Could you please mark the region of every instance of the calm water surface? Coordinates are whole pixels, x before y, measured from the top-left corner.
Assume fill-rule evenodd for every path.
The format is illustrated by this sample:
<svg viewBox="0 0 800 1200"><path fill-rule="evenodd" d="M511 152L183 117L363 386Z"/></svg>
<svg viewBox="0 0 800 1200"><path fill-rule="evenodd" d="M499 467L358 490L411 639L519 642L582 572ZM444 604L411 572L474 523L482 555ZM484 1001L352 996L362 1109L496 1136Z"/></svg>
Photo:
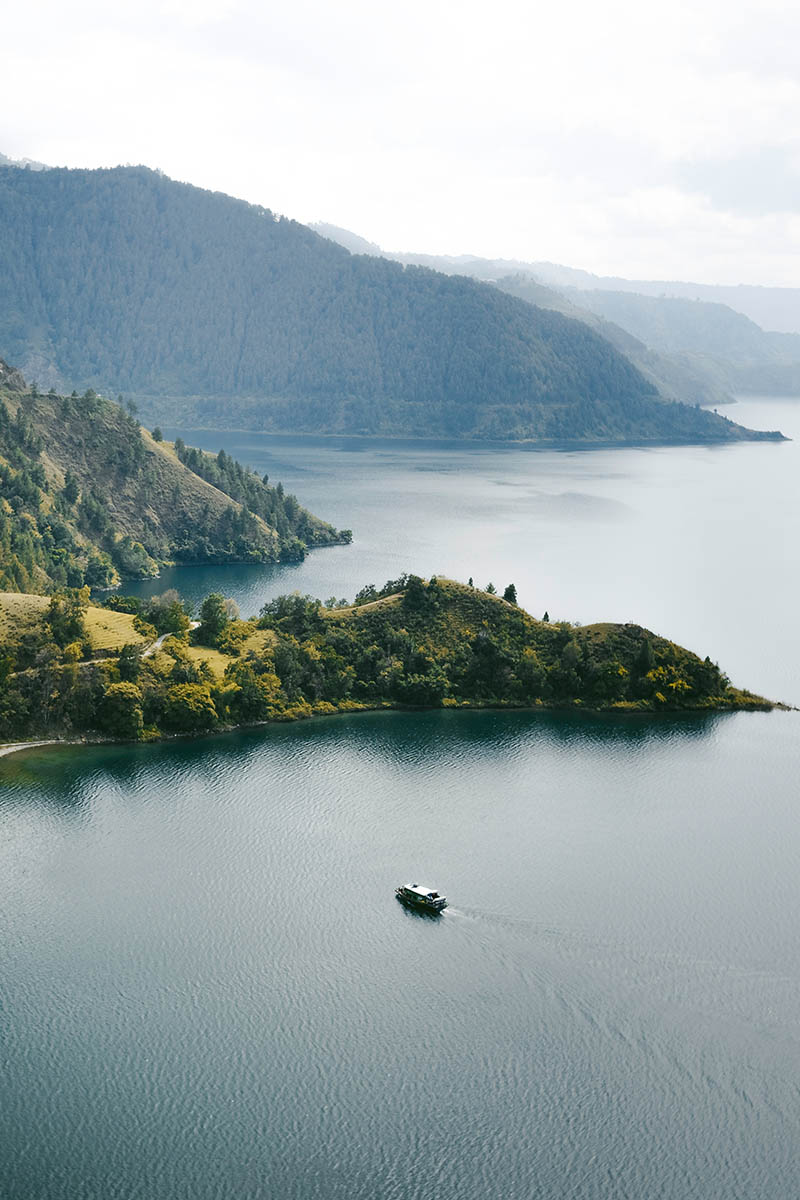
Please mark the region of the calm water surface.
<svg viewBox="0 0 800 1200"><path fill-rule="evenodd" d="M738 685L800 705L800 624L796 617L800 582L800 402L751 401L728 410L738 421L759 428L779 428L796 440L781 444L745 443L731 446L552 452L365 441L317 440L181 431L187 441L216 451L220 446L295 493L311 511L354 533L354 545L315 552L301 565L178 569L130 590L148 594L172 585L196 602L215 587L236 598L246 616L256 613L267 598L296 589L320 597L352 597L365 583L381 584L406 570L504 586L514 581L521 605L539 617L547 610L553 619L635 621L718 660Z"/></svg>
<svg viewBox="0 0 800 1200"><path fill-rule="evenodd" d="M800 1099L800 843L797 778L800 720L795 712L634 721L511 713L436 713L336 718L195 742L136 748L71 748L0 759L0 1015L3 1055L0 1107L0 1195L15 1200L154 1197L425 1200L548 1197L778 1200L800 1194L796 1149ZM516 585L528 607L574 618L636 618L717 657L738 682L797 702L797 449L792 445L560 455L370 446L225 444L294 490L311 508L356 532L354 546L315 553L299 568L181 572L177 579L237 595L248 612L287 587L336 596L409 568ZM452 905L439 920L408 913L394 901L393 886L410 876L446 889ZM749 420L791 433L792 407L763 406Z"/></svg>

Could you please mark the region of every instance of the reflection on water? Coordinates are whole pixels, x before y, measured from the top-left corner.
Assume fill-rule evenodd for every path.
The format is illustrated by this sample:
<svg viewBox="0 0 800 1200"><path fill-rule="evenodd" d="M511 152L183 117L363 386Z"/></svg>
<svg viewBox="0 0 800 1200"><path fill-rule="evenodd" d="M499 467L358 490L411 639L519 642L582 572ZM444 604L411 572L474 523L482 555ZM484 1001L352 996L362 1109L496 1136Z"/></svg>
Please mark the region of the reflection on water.
<svg viewBox="0 0 800 1200"><path fill-rule="evenodd" d="M0 760L0 940L3 945L4 1101L0 1115L0 1192L10 1197L137 1196L361 1198L556 1196L788 1196L800 1182L790 1145L800 1055L796 1036L800 962L793 919L800 899L794 772L798 747L796 714L741 714L661 720L486 711L364 714L146 747L70 747ZM425 878L447 894L451 907L434 922L397 904L393 888L409 877Z"/></svg>
<svg viewBox="0 0 800 1200"><path fill-rule="evenodd" d="M634 621L718 661L738 685L778 700L800 703L796 663L800 657L800 632L793 602L800 589L800 506L797 502L800 405L758 402L738 405L732 415L755 428L780 427L796 442L568 452L337 439L297 439L178 430L190 444L225 450L296 492L303 504L340 527L354 530L353 545L314 551L303 564L166 569L159 580L124 587L146 596L174 586L195 605L213 589L235 598L246 616L257 614L268 599L293 589L322 598L352 598L365 583L381 584L405 571L474 580L478 586L515 584L521 605L538 617L546 611L554 619Z"/></svg>
<svg viewBox="0 0 800 1200"><path fill-rule="evenodd" d="M163 745L66 747L0 759L0 1012L3 1024L0 1195L11 1200L190 1196L195 1200L451 1200L505 1200L512 1197L780 1200L800 1193L796 1138L800 992L800 846L796 786L800 726L796 713L623 717L540 712L442 711L336 717ZM316 552L303 565L182 569L140 589L176 586L195 600L215 588L234 595L249 614L280 590L342 596L407 570L515 584L526 608L572 618L636 620L718 659L738 684L797 701L799 547L796 444L570 454L348 443L187 436L280 476L314 510L356 533L355 545ZM434 922L398 905L393 888L413 876L447 893L451 907ZM790 413L762 412L741 419L791 431Z"/></svg>

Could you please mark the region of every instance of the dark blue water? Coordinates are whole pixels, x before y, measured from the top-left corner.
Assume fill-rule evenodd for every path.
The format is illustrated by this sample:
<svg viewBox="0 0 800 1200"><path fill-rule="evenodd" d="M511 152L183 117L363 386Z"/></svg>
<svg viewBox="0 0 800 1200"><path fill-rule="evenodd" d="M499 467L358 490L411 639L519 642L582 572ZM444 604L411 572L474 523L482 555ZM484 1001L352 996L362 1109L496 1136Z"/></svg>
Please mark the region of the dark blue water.
<svg viewBox="0 0 800 1200"><path fill-rule="evenodd" d="M0 1195L15 1200L286 1197L290 1200L499 1200L534 1197L782 1200L800 1194L796 1146L800 1099L800 830L797 787L800 720L795 712L635 720L514 713L441 713L346 716L195 742L37 751L0 760L0 1013L3 1065L0 1087ZM516 582L526 600L546 597L552 615L637 617L719 658L739 682L797 700L795 443L783 446L559 456L461 452L426 469L428 451L331 448L311 456L306 489L285 470L284 479L318 511L357 531L356 545L315 554L300 569L222 574L254 608L293 578L303 590L339 593L407 567ZM394 901L393 886L413 878L445 890L452 905L438 920L408 912ZM401 496L414 517L380 537L377 494L388 521ZM495 530L482 518L478 495L494 504Z"/></svg>

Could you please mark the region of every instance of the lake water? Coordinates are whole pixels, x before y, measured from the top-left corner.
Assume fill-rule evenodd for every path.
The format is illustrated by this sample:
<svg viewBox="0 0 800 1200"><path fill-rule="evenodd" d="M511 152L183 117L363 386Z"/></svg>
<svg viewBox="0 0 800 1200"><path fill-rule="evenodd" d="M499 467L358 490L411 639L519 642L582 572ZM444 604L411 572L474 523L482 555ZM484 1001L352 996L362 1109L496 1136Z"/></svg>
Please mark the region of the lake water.
<svg viewBox="0 0 800 1200"><path fill-rule="evenodd" d="M0 1015L3 1055L0 1107L0 1195L15 1200L286 1197L290 1200L499 1200L534 1197L782 1200L800 1193L796 1147L800 1100L800 835L797 788L800 717L795 712L647 720L539 714L436 712L342 717L164 746L37 751L0 760ZM564 454L186 435L188 441L228 449L283 482L317 513L354 530L354 545L317 552L299 567L177 571L159 580L197 598L212 586L236 597L247 613L285 589L341 596L405 570L515 583L526 607L573 619L635 619L718 659L737 683L798 704L798 444ZM406 912L393 898L394 885L413 877L444 889L452 905L438 920ZM800 407L766 402L736 409L737 420L800 435Z"/></svg>

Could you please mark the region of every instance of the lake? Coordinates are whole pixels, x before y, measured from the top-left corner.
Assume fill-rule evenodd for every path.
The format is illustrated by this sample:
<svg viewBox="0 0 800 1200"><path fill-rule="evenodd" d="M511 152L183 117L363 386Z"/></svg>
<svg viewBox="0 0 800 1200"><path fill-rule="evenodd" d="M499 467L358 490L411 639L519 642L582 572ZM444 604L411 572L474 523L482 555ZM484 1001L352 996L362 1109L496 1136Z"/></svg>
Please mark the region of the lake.
<svg viewBox="0 0 800 1200"><path fill-rule="evenodd" d="M35 751L0 760L1 1013L0 1195L16 1200L147 1197L430 1200L548 1197L779 1200L800 1192L795 1146L800 1103L800 825L797 818L800 718L793 712L632 719L551 714L449 711L337 717L190 742ZM798 704L798 443L569 453L182 434L188 442L227 449L282 482L316 513L354 531L354 545L315 552L300 566L174 570L140 591L175 585L196 601L212 587L235 597L247 614L283 590L342 596L406 570L516 585L522 605L555 618L636 620L719 660L736 683ZM444 890L451 906L439 919L408 912L394 901L393 886L414 878ZM800 433L800 406L755 401L731 413L748 424Z"/></svg>

